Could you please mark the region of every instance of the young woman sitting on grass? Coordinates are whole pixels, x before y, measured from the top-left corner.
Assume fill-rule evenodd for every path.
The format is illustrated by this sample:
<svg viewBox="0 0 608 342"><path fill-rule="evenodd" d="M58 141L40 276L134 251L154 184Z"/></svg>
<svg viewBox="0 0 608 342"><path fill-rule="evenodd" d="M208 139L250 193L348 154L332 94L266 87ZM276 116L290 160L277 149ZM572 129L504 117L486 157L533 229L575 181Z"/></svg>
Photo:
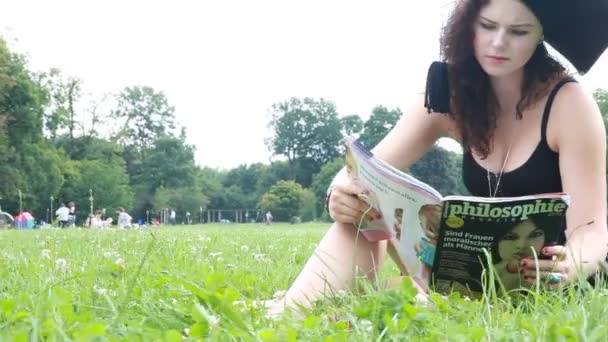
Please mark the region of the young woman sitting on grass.
<svg viewBox="0 0 608 342"><path fill-rule="evenodd" d="M392 130L371 152L401 170L415 163L440 137L451 137L463 146L463 180L471 195L490 197L519 196L562 191L571 195L571 204L567 212L566 229L559 245L544 247L543 252L554 260L536 260L528 257L521 261L529 281L535 281L537 266L541 281L550 281L552 287L561 287L598 272L598 264L607 256L608 236L606 221L606 133L601 114L591 95L569 75L561 64L549 55L545 40L560 52L582 73L588 71L608 45L608 8L606 1L528 0L459 0L442 34L441 51L445 63L435 65L430 71L426 97L419 96ZM356 276L363 275L373 281L385 259L387 245L385 241L372 243L357 235L356 225L365 213L370 216L379 215L355 196L365 191L341 170L333 180L328 196L328 210L334 222L285 295L284 302L287 306L309 305L316 300L337 291L352 288ZM443 71L449 76L449 89L441 81Z"/></svg>

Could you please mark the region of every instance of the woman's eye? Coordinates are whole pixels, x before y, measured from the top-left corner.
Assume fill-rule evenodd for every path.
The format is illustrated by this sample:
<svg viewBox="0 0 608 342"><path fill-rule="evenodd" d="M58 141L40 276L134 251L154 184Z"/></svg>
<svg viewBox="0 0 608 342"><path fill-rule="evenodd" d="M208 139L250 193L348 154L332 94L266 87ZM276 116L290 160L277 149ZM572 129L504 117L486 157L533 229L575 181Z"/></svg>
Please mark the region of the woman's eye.
<svg viewBox="0 0 608 342"><path fill-rule="evenodd" d="M516 30L511 30L511 32L513 35L520 36L524 36L529 33L527 32L529 31Z"/></svg>
<svg viewBox="0 0 608 342"><path fill-rule="evenodd" d="M544 231L539 229L538 229L534 231L530 234L530 238L536 238L541 236L544 235Z"/></svg>
<svg viewBox="0 0 608 342"><path fill-rule="evenodd" d="M517 234L511 233L506 234L503 238L503 240L514 240L518 239L518 238Z"/></svg>
<svg viewBox="0 0 608 342"><path fill-rule="evenodd" d="M495 26L491 24L481 22L480 25L483 29L490 30L496 29L495 28Z"/></svg>

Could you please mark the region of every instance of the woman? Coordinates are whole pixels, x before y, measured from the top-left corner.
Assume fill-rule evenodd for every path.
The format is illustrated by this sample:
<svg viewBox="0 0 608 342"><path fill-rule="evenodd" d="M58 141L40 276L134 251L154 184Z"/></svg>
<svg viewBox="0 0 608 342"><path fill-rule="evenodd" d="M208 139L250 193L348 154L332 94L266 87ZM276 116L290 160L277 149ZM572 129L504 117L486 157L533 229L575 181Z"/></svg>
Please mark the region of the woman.
<svg viewBox="0 0 608 342"><path fill-rule="evenodd" d="M554 260L523 259L520 264L526 274L535 278L537 266L542 280L552 274L553 286L562 286L596 271L600 260L606 258L608 241L606 226L606 135L600 112L592 97L579 84L568 78L563 67L549 56L543 42L545 38L582 72L586 72L606 48L606 37L608 17L604 0L592 16L580 16L584 21L565 24L560 16L570 11L569 6L592 6L599 1L580 1L460 0L442 33L441 48L448 72L449 92L441 81L447 77L430 75L426 101L421 95L391 131L372 151L375 155L402 170L413 164L441 137L450 137L461 143L464 151L463 176L465 184L473 195L489 197L526 195L560 191L569 193L573 201L567 213L565 238L557 245L544 247L541 252ZM360 220L368 206L355 196L364 190L352 181L343 169L336 176L328 193L328 210L335 223L329 230L286 294L286 304L307 304L328 293L352 287L355 276L363 274L373 281L384 259L387 242L370 242L358 237L353 225ZM583 30L589 25L599 25L588 29L588 34L555 31L559 24L566 30ZM447 100L437 102L437 92L446 96ZM590 221L594 223L576 229L572 228ZM605 39L597 44L592 40Z"/></svg>
<svg viewBox="0 0 608 342"><path fill-rule="evenodd" d="M514 225L505 231L503 235L497 239L491 249L494 267L505 289L510 290L522 286L528 286L533 278L529 279L529 275L534 276L533 272L527 272L521 264L523 260L534 260L533 248L538 256L546 241L545 231L542 228L531 216L529 218Z"/></svg>

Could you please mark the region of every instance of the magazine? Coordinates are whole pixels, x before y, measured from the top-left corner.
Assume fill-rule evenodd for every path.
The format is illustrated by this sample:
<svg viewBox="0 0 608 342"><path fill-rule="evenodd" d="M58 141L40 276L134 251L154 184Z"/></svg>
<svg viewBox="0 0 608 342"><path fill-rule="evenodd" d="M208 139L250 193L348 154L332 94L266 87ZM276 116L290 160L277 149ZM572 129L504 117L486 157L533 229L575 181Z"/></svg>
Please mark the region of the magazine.
<svg viewBox="0 0 608 342"><path fill-rule="evenodd" d="M358 196L382 215L375 220L366 216L358 225L360 232L369 241L389 240L398 254L398 262L420 286L445 293L455 290L473 296L479 295L483 289L484 277L490 260L500 283L508 290L523 287L524 283L520 277L520 260L536 255L542 258L541 247L556 244L565 228L565 215L570 199L566 193L551 193L520 197L489 198L468 196L443 196L430 186L375 157L353 138L346 138L345 142L346 148L346 169L350 176L367 190Z"/></svg>

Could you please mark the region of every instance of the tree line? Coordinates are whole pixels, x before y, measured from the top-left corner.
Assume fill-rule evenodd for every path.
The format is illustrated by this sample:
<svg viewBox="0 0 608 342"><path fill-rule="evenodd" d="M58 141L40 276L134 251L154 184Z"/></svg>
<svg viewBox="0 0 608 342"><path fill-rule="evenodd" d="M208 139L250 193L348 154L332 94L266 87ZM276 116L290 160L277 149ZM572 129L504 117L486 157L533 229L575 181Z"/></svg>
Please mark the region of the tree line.
<svg viewBox="0 0 608 342"><path fill-rule="evenodd" d="M194 159L195 147L186 143L186 129L176 122L174 108L162 91L139 85L127 87L116 93L96 98L85 92L83 82L79 78L65 75L56 69L40 72L29 71L26 57L10 51L5 42L0 39L0 204L3 210L13 213L30 210L38 219L44 219L60 202L75 201L78 207L77 212L81 220L89 213L91 201L94 209L105 208L111 214L118 207L128 208L134 218L156 217L163 208L173 208L178 214L178 220L187 212L194 214L207 209L248 209L271 210L276 220L285 221L294 219L309 220L327 218L323 211L325 191L334 175L343 166L341 138L350 135L357 135L368 148L373 147L395 124L403 114L398 108L390 109L380 105L373 109L366 121L358 115L339 116L334 103L322 98L291 98L271 106L270 135L266 141L270 153L280 158L269 163L243 164L228 171L197 165ZM436 145L418 162L407 171L446 194L466 194L461 180L461 156ZM608 113L608 93L600 89L593 93L604 114Z"/></svg>

